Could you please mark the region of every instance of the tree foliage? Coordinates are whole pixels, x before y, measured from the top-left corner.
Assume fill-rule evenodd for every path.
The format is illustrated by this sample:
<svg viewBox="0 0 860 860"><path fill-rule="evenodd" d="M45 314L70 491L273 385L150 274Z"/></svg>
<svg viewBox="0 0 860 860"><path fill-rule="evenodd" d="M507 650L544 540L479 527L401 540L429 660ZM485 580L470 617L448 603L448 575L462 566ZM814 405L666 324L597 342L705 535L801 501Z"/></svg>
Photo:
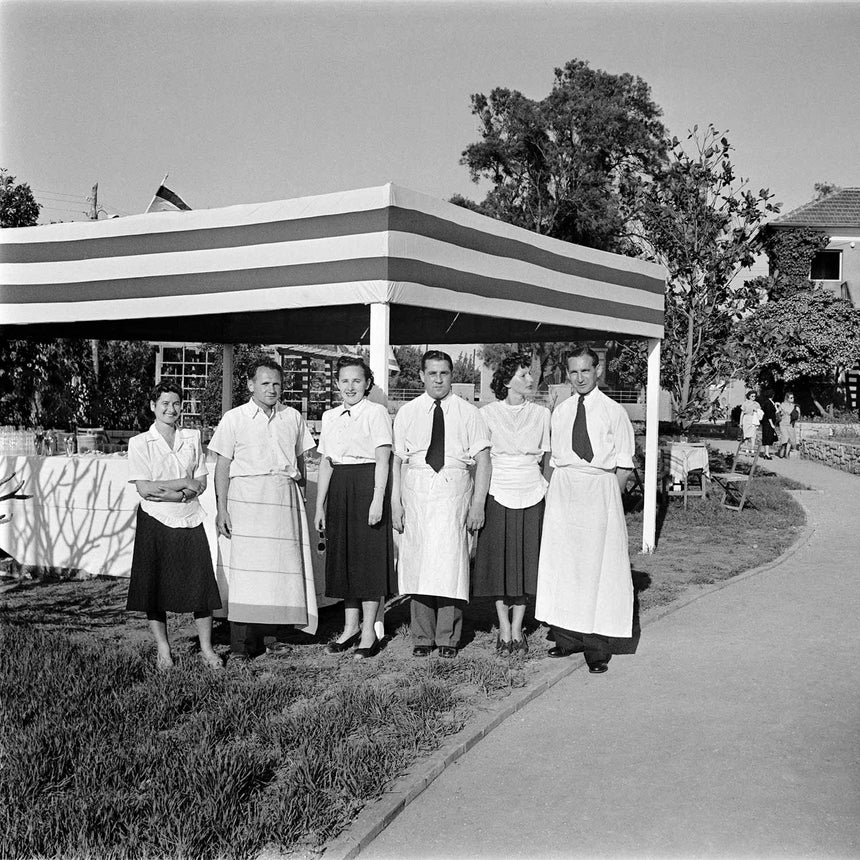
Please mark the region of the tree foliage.
<svg viewBox="0 0 860 860"><path fill-rule="evenodd" d="M665 334L663 342L661 376L662 386L672 393L676 420L685 426L699 419L711 408L714 387L726 384L735 364L729 347L730 335L738 320L759 302L759 293L753 286L732 284L737 273L754 262L756 232L767 214L780 211L768 190L749 191L745 180L737 179L729 156L733 148L725 136L710 126L700 135L696 126L688 136L686 147L674 138L669 163L639 184L639 238L644 256L665 266L668 272L665 302ZM631 342L622 347L612 366L627 384L641 385L645 377L644 344Z"/></svg>
<svg viewBox="0 0 860 860"><path fill-rule="evenodd" d="M9 174L3 167L0 171L0 228L13 228L37 225L41 207L36 201L28 183L15 184L15 177Z"/></svg>
<svg viewBox="0 0 860 860"><path fill-rule="evenodd" d="M462 383L480 385L480 371L476 368L474 355L460 352L457 358L454 362L452 377L453 383Z"/></svg>
<svg viewBox="0 0 860 860"><path fill-rule="evenodd" d="M98 378L93 384L89 420L95 426L128 429L144 429L150 425L153 419L148 407L149 393L154 383L155 369L155 348L151 343L144 341L103 341L98 343L100 368Z"/></svg>
<svg viewBox="0 0 860 860"><path fill-rule="evenodd" d="M776 301L768 301L745 319L738 327L732 344L745 377L752 384L760 382L780 382L809 384L811 380L822 379L834 382L842 370L860 363L860 309L854 308L850 301L834 296L819 285L807 285L806 289L793 291Z"/></svg>
<svg viewBox="0 0 860 860"><path fill-rule="evenodd" d="M551 92L542 100L532 100L515 90L495 87L488 96L479 93L471 96L471 112L478 118L480 140L466 147L461 158L473 181L487 180L493 186L480 204L457 195L451 201L541 234L606 250L631 252L627 231L638 177L659 165L666 154L660 108L652 101L648 84L638 77L591 69L586 61L573 59L557 70Z"/></svg>
<svg viewBox="0 0 860 860"><path fill-rule="evenodd" d="M829 245L829 237L818 229L807 227L784 229L765 227L761 232L762 246L768 257L771 271L767 278L757 279L755 286L766 294L769 300L777 300L798 290L806 291L809 287L810 265L815 254Z"/></svg>
<svg viewBox="0 0 860 860"><path fill-rule="evenodd" d="M420 391L423 387L420 377L422 351L417 347L409 345L394 347L394 354L400 369L398 373L391 381L391 388Z"/></svg>

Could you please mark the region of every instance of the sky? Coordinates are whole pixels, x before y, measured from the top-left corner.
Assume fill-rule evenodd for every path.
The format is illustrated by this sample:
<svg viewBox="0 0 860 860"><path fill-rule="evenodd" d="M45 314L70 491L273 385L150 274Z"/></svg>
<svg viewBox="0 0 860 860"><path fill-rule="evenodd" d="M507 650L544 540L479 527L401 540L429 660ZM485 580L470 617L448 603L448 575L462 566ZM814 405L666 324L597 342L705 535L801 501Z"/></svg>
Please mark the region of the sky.
<svg viewBox="0 0 860 860"><path fill-rule="evenodd" d="M83 219L92 185L98 181L102 216L144 212L162 179L194 209L292 197L395 182L443 199L454 193L483 197L459 162L463 148L477 139L477 124L469 109L469 96L501 85L540 99L550 91L554 68L575 57L613 73L630 72L648 82L670 132L682 138L694 124L728 130L737 170L754 188L769 187L787 211L810 200L817 180L860 187L860 3L802 3L442 2L147 2L68 0L0 0L0 165L33 188L44 209L42 221Z"/></svg>

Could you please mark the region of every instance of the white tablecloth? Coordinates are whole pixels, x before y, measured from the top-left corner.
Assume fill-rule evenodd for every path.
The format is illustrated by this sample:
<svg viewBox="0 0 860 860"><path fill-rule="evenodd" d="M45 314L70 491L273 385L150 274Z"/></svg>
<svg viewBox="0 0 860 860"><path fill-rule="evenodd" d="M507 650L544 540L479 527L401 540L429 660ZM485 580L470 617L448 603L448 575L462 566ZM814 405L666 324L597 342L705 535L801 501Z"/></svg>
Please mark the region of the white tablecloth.
<svg viewBox="0 0 860 860"><path fill-rule="evenodd" d="M135 487L128 483L128 463L125 457L102 456L0 457L0 480L13 472L26 481L21 492L33 498L0 502L0 513L13 513L11 521L0 525L0 547L21 564L75 570L91 575L130 576L136 513L139 498ZM210 463L207 489L200 499L206 515L204 525L215 565L218 550L215 528L214 468ZM324 557L314 552L314 574L318 595L323 595L325 586ZM316 473L308 474L308 519L311 529L316 497ZM230 541L220 538L222 554L229 554ZM336 602L319 597L322 606Z"/></svg>
<svg viewBox="0 0 860 860"><path fill-rule="evenodd" d="M668 469L672 483L682 483L686 481L686 477L689 472L701 469L705 476L710 476L709 469L709 463L707 447L704 443L692 443L672 442L669 446L669 458Z"/></svg>

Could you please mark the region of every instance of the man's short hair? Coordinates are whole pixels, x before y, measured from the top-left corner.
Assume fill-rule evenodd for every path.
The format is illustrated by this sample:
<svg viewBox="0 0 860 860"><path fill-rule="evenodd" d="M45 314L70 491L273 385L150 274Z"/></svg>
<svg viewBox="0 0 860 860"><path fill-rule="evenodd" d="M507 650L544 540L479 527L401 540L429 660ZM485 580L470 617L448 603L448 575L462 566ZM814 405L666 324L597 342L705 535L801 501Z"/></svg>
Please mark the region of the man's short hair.
<svg viewBox="0 0 860 860"><path fill-rule="evenodd" d="M570 359L582 357L586 355L590 357L595 368L600 364L600 357L597 352L587 345L581 345L572 350L567 356L566 365Z"/></svg>
<svg viewBox="0 0 860 860"><path fill-rule="evenodd" d="M158 401L162 394L171 393L177 394L181 403L184 399L184 393L182 387L176 382L167 377L159 381L151 390L149 394L149 401L153 403Z"/></svg>
<svg viewBox="0 0 860 860"><path fill-rule="evenodd" d="M531 368L531 357L525 353L514 353L504 358L494 373L490 386L495 395L498 400L505 400L508 393L507 387L520 368Z"/></svg>
<svg viewBox="0 0 860 860"><path fill-rule="evenodd" d="M263 368L269 369L277 372L283 381L283 370L282 366L271 358L266 357L253 360L249 363L246 369L247 380L252 381L255 379L258 369Z"/></svg>
<svg viewBox="0 0 860 860"><path fill-rule="evenodd" d="M429 350L423 354L421 360L421 370L424 371L428 362L433 361L443 361L447 362L451 371L453 371L453 361L450 355L440 350Z"/></svg>
<svg viewBox="0 0 860 860"><path fill-rule="evenodd" d="M343 355L337 359L335 370L335 378L339 378L339 374L342 368L347 367L360 367L363 371L366 380L368 384L365 392L365 396L369 393L373 386L374 382L374 377L370 368L363 358L351 356Z"/></svg>

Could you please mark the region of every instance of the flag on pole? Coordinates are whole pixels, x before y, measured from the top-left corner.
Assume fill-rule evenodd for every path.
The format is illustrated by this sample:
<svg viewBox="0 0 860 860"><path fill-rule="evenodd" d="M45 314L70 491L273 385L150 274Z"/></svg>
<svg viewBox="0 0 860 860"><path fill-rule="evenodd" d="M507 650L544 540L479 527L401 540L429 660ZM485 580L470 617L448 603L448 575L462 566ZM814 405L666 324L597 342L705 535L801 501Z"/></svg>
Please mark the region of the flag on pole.
<svg viewBox="0 0 860 860"><path fill-rule="evenodd" d="M152 201L146 211L146 213L165 211L191 211L191 208L174 192L162 184L159 187L154 196Z"/></svg>
<svg viewBox="0 0 860 860"><path fill-rule="evenodd" d="M392 346L389 345L388 350L388 372L391 373L396 374L400 372L400 367L398 363Z"/></svg>

